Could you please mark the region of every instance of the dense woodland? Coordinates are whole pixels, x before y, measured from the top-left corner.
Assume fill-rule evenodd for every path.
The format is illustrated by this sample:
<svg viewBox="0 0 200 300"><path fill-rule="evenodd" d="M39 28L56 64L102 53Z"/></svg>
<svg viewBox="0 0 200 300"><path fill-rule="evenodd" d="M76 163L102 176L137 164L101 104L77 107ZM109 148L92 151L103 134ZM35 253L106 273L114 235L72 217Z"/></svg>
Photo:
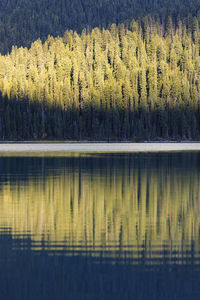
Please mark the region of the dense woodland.
<svg viewBox="0 0 200 300"><path fill-rule="evenodd" d="M11 53L5 56L0 56L0 139L70 139L115 140L166 139L199 139L200 132L200 35L198 18L190 16L184 21L180 21L176 24L170 16L164 23L157 18L146 17L139 21L133 21L117 25L113 24L106 29L102 28L86 29L80 34L70 30L65 32L64 36L55 38L50 36L43 44L40 39L31 44L30 49L13 47Z"/></svg>
<svg viewBox="0 0 200 300"><path fill-rule="evenodd" d="M65 31L70 29L75 30L79 33L85 28L89 27L93 28L99 26L104 27L110 24L114 23L118 24L133 19L138 19L148 15L155 16L164 22L169 14L172 16L174 22L178 23L178 21L190 15L200 17L200 0L111 0L36 0L0 0L0 52L4 54L11 49L12 45L23 46L30 46L32 42L39 38L44 42L49 34L54 36L63 35Z"/></svg>

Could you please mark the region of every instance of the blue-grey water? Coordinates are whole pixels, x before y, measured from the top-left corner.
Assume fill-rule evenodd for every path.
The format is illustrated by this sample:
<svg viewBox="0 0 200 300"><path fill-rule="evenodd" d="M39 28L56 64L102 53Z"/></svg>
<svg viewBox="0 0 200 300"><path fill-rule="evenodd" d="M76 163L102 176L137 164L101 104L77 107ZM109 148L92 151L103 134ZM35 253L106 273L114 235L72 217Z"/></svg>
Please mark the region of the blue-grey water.
<svg viewBox="0 0 200 300"><path fill-rule="evenodd" d="M0 299L34 300L69 299L117 299L200 299L200 152L176 153L92 154L77 154L55 157L0 157Z"/></svg>

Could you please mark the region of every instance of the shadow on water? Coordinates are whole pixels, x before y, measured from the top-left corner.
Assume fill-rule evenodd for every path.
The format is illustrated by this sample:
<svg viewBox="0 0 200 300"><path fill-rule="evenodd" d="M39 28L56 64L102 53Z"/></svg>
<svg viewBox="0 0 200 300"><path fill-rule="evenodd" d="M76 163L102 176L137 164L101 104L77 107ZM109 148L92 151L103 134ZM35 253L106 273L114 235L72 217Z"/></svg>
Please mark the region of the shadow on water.
<svg viewBox="0 0 200 300"><path fill-rule="evenodd" d="M0 251L1 258L0 261L0 295L1 299L92 299L186 299L199 299L200 289L200 266L191 264L175 264L170 265L166 264L158 265L146 265L141 263L135 266L128 264L118 264L117 259L114 264L107 262L96 261L95 258L80 255L69 257L61 253L58 255L49 255L48 250L35 252L29 249L22 251L12 251L13 241L11 235L3 234L0 239L3 244ZM27 238L23 242L28 247L31 240ZM19 241L15 240L15 246Z"/></svg>
<svg viewBox="0 0 200 300"><path fill-rule="evenodd" d="M200 293L199 198L199 188L200 176L199 165L200 153L164 153L160 154L134 154L96 155L53 158L35 157L0 157L0 299L37 299L41 300L52 299L132 299L199 299Z"/></svg>
<svg viewBox="0 0 200 300"><path fill-rule="evenodd" d="M11 235L3 233L0 239L2 245L0 252L1 257L0 262L0 295L1 299L92 299L178 299L199 299L200 289L200 266L192 263L184 264L176 263L169 265L167 263L162 265L154 264L147 265L142 262L134 266L127 263L121 265L116 259L114 263L98 260L88 256L77 255L69 257L60 252L59 255L54 255L51 251L48 254L48 249L35 252L31 250L31 240L27 236L23 241L26 246L26 250L13 250L13 245L16 247L18 243L22 243L22 240L17 240L13 241Z"/></svg>

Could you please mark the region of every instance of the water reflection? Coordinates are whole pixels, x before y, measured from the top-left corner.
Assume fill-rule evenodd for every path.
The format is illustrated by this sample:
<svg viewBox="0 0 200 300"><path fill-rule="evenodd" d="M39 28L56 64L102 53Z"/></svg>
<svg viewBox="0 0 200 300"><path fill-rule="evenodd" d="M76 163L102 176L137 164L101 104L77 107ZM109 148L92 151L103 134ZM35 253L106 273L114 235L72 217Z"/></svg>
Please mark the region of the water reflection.
<svg viewBox="0 0 200 300"><path fill-rule="evenodd" d="M39 157L0 157L0 268L5 271L0 273L1 289L5 299L12 298L15 289L15 299L64 299L66 295L72 299L133 299L133 293L139 299L147 299L148 293L161 298L177 296L188 297L188 287L192 293L193 298L200 295L199 288L199 281L195 276L200 272L200 168L200 153L163 153L161 154L136 154L96 155L49 158ZM140 279L146 288L143 292L139 292ZM8 289L9 283L13 282L14 289ZM36 284L38 292L33 288ZM19 281L18 277L24 280Z"/></svg>

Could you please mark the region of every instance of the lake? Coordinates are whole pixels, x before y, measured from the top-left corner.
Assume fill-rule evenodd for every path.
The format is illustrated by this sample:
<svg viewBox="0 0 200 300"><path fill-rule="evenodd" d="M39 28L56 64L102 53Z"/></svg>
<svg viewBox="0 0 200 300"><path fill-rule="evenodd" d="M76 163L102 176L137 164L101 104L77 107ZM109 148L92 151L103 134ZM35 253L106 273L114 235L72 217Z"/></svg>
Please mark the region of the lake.
<svg viewBox="0 0 200 300"><path fill-rule="evenodd" d="M114 299L200 299L200 152L150 153L77 153L55 156L14 156L0 156L0 299L34 300L67 299L79 300Z"/></svg>

